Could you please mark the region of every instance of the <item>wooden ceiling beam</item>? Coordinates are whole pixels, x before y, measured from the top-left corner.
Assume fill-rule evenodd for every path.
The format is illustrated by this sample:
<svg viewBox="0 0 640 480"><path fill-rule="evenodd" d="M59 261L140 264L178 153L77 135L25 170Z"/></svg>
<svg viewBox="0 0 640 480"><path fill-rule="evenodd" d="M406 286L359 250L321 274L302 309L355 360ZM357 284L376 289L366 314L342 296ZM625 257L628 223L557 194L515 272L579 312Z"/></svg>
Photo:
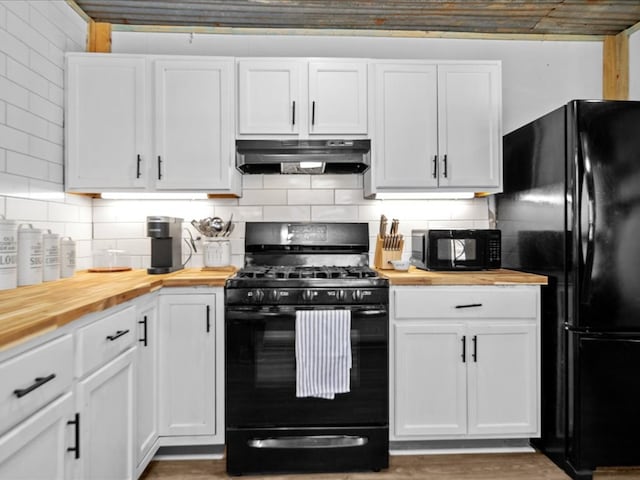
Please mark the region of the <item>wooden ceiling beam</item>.
<svg viewBox="0 0 640 480"><path fill-rule="evenodd" d="M629 35L626 31L614 36L605 36L603 43L603 98L609 100L627 100L629 97Z"/></svg>

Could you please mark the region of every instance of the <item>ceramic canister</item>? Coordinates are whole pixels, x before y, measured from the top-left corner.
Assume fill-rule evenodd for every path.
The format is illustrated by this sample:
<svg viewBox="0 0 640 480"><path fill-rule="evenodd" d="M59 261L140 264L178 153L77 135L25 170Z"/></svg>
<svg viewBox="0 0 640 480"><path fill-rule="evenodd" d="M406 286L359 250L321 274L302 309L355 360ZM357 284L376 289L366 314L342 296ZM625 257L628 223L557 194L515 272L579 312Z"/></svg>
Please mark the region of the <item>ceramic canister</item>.
<svg viewBox="0 0 640 480"><path fill-rule="evenodd" d="M230 265L231 261L231 257L230 240L222 239L209 238L204 241L203 245L204 267L221 267Z"/></svg>
<svg viewBox="0 0 640 480"><path fill-rule="evenodd" d="M60 241L60 277L65 278L71 277L74 275L76 267L76 243L69 237L63 237Z"/></svg>
<svg viewBox="0 0 640 480"><path fill-rule="evenodd" d="M0 290L17 288L17 226L15 222L11 220L6 220L4 216L0 214Z"/></svg>
<svg viewBox="0 0 640 480"><path fill-rule="evenodd" d="M44 252L43 275L43 281L49 281L58 280L60 277L60 258L59 235L51 232L51 230L47 230L47 232L43 234L43 248Z"/></svg>
<svg viewBox="0 0 640 480"><path fill-rule="evenodd" d="M21 224L18 228L18 257L17 280L18 286L32 285L41 283L43 279L43 253L42 230L33 228L31 224Z"/></svg>

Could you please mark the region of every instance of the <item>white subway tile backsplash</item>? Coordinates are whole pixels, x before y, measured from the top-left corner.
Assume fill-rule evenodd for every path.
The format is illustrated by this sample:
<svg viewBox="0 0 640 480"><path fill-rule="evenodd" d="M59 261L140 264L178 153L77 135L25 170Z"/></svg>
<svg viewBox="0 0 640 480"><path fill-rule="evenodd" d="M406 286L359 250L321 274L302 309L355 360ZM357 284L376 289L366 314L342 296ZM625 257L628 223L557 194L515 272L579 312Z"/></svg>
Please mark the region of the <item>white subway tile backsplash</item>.
<svg viewBox="0 0 640 480"><path fill-rule="evenodd" d="M29 55L29 47L24 43L4 29L0 29L0 43L2 51L9 57L24 64L28 63Z"/></svg>
<svg viewBox="0 0 640 480"><path fill-rule="evenodd" d="M22 177L9 174L2 172L0 175L0 195L24 197L27 197L29 192L29 179Z"/></svg>
<svg viewBox="0 0 640 480"><path fill-rule="evenodd" d="M311 221L328 222L353 222L358 221L358 206L330 205L332 206L311 206Z"/></svg>
<svg viewBox="0 0 640 480"><path fill-rule="evenodd" d="M80 209L78 206L64 203L49 202L48 207L48 220L56 222L63 222L67 221L72 222L81 222L79 213Z"/></svg>
<svg viewBox="0 0 640 480"><path fill-rule="evenodd" d="M32 50L30 53L30 59L29 66L33 71L38 73L51 82L61 87L64 87L64 78L63 69L53 63L42 55ZM37 51L46 53L48 50L48 41L45 48Z"/></svg>
<svg viewBox="0 0 640 480"><path fill-rule="evenodd" d="M0 172L5 172L6 170L6 151L4 148L0 148ZM1 191L0 195L2 195Z"/></svg>
<svg viewBox="0 0 640 480"><path fill-rule="evenodd" d="M458 201L451 204L451 219L457 219L473 220L487 218L488 210L488 202L487 198L479 198L475 199Z"/></svg>
<svg viewBox="0 0 640 480"><path fill-rule="evenodd" d="M24 1L7 0L3 0L3 4L7 9L7 15L12 13L18 16L28 22L29 16L29 3Z"/></svg>
<svg viewBox="0 0 640 480"><path fill-rule="evenodd" d="M376 201L364 198L363 191L363 188L358 189L335 189L335 204L361 204L365 205L370 204L374 204Z"/></svg>
<svg viewBox="0 0 640 480"><path fill-rule="evenodd" d="M0 99L6 101L6 103L15 105L22 108L29 109L29 91L23 87L3 76L0 76Z"/></svg>
<svg viewBox="0 0 640 480"><path fill-rule="evenodd" d="M32 51L47 52L48 50L49 43L46 38L32 27L28 22L28 18L21 18L12 12L7 12L6 24L6 28L8 32L30 47Z"/></svg>
<svg viewBox="0 0 640 480"><path fill-rule="evenodd" d="M263 217L263 206L215 206L215 215L219 216L227 221L232 213L234 217L234 223L241 220L248 221L261 221Z"/></svg>
<svg viewBox="0 0 640 480"><path fill-rule="evenodd" d="M29 102L30 110L35 114L43 118L60 126L63 126L63 116L64 114L62 104L57 104L44 97L30 93L29 98Z"/></svg>
<svg viewBox="0 0 640 480"><path fill-rule="evenodd" d="M384 208L382 202L374 202L371 204L358 206L358 221L370 221L379 220L381 215L384 214Z"/></svg>
<svg viewBox="0 0 640 480"><path fill-rule="evenodd" d="M25 198L13 197L6 197L6 206L7 218L23 221L47 221L48 210L46 201L34 200Z"/></svg>
<svg viewBox="0 0 640 480"><path fill-rule="evenodd" d="M55 163L62 164L63 160L63 146L34 136L29 136L29 154L42 159Z"/></svg>
<svg viewBox="0 0 640 480"><path fill-rule="evenodd" d="M58 185L62 186L64 181L64 170L62 164L56 163L48 162L48 181L52 182Z"/></svg>
<svg viewBox="0 0 640 480"><path fill-rule="evenodd" d="M125 254L127 253L131 255L150 255L151 247L149 238L143 238L139 239L118 239L116 242L116 248L119 249L125 250Z"/></svg>
<svg viewBox="0 0 640 480"><path fill-rule="evenodd" d="M0 53L0 75L6 76L6 69L7 57L5 53L1 52Z"/></svg>
<svg viewBox="0 0 640 480"><path fill-rule="evenodd" d="M93 239L138 239L146 237L146 225L138 222L136 223L127 223L120 222L116 223L98 223L93 226Z"/></svg>
<svg viewBox="0 0 640 480"><path fill-rule="evenodd" d="M4 148L9 150L13 150L19 152L28 153L29 147L29 136L24 132L8 126L0 124L0 148Z"/></svg>
<svg viewBox="0 0 640 480"><path fill-rule="evenodd" d="M59 49L65 50L68 37L65 34L64 26L57 27L55 24L56 20L50 16L52 11L55 10L48 4L51 2L32 2L33 5L37 5L38 8L32 8L30 14L30 22L31 26L41 33L52 43ZM68 33L76 33L71 31Z"/></svg>
<svg viewBox="0 0 640 480"><path fill-rule="evenodd" d="M311 186L312 188L357 189L363 187L363 176L358 174L338 174L334 175L311 175Z"/></svg>
<svg viewBox="0 0 640 480"><path fill-rule="evenodd" d="M62 126L54 124L55 123L48 122L48 127L46 139L54 143L59 145L63 145L64 141L64 130Z"/></svg>
<svg viewBox="0 0 640 480"><path fill-rule="evenodd" d="M264 221L311 221L311 206L301 205L299 206L265 206L263 218Z"/></svg>
<svg viewBox="0 0 640 480"><path fill-rule="evenodd" d="M310 175L279 175L264 175L263 183L265 189L309 189L311 185Z"/></svg>
<svg viewBox="0 0 640 480"><path fill-rule="evenodd" d="M317 189L313 190L309 189L303 190L289 190L287 196L288 197L287 202L290 205L330 205L334 204L334 190L329 190Z"/></svg>
<svg viewBox="0 0 640 480"><path fill-rule="evenodd" d="M49 92L48 99L55 105L59 107L60 111L62 111L62 106L64 103L64 89L55 85L51 83L49 85Z"/></svg>
<svg viewBox="0 0 640 480"><path fill-rule="evenodd" d="M263 183L264 175L242 175L242 187L244 192L247 189L263 189Z"/></svg>
<svg viewBox="0 0 640 480"><path fill-rule="evenodd" d="M286 205L287 191L285 190L248 190L243 192L243 194L239 201L239 205Z"/></svg>
<svg viewBox="0 0 640 480"><path fill-rule="evenodd" d="M48 165L46 161L27 155L11 151L7 151L6 168L7 173L28 177L34 179L47 180L48 174Z"/></svg>
<svg viewBox="0 0 640 480"><path fill-rule="evenodd" d="M0 4L0 29L6 29L6 21L7 11L5 6L1 3Z"/></svg>
<svg viewBox="0 0 640 480"><path fill-rule="evenodd" d="M91 223L73 223L67 222L65 225L65 236L69 236L75 240L92 239L92 227Z"/></svg>
<svg viewBox="0 0 640 480"><path fill-rule="evenodd" d="M7 110L7 105L5 101L0 100L0 123L5 124L6 124L7 118L6 114Z"/></svg>
<svg viewBox="0 0 640 480"><path fill-rule="evenodd" d="M7 106L6 119L6 124L11 127L15 128L31 135L34 135L42 138L46 138L48 133L48 122L44 119L33 114L21 108L11 105Z"/></svg>
<svg viewBox="0 0 640 480"><path fill-rule="evenodd" d="M47 98L48 92L49 81L23 64L11 58L7 58L7 77L11 80L25 87L32 92Z"/></svg>

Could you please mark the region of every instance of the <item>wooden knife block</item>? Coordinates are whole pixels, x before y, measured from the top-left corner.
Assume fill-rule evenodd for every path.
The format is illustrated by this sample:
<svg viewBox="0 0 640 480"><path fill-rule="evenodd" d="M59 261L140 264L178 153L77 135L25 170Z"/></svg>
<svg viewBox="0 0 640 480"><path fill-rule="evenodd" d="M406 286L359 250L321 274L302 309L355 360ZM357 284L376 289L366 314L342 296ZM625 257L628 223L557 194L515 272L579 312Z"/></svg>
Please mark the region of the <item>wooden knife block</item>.
<svg viewBox="0 0 640 480"><path fill-rule="evenodd" d="M401 239L398 248L393 250L383 249L383 238L378 235L377 237L374 258L374 267L380 269L393 269L393 265L389 261L396 260L401 260L404 244L404 239Z"/></svg>

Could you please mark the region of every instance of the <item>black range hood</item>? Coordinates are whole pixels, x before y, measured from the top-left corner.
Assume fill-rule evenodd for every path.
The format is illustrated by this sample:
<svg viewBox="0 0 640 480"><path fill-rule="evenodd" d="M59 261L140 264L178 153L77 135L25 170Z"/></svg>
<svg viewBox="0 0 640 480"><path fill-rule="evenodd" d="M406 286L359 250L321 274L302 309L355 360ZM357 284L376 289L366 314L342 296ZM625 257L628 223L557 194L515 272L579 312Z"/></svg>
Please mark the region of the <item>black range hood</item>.
<svg viewBox="0 0 640 480"><path fill-rule="evenodd" d="M236 166L243 174L337 174L364 173L369 167L370 140L236 140Z"/></svg>

